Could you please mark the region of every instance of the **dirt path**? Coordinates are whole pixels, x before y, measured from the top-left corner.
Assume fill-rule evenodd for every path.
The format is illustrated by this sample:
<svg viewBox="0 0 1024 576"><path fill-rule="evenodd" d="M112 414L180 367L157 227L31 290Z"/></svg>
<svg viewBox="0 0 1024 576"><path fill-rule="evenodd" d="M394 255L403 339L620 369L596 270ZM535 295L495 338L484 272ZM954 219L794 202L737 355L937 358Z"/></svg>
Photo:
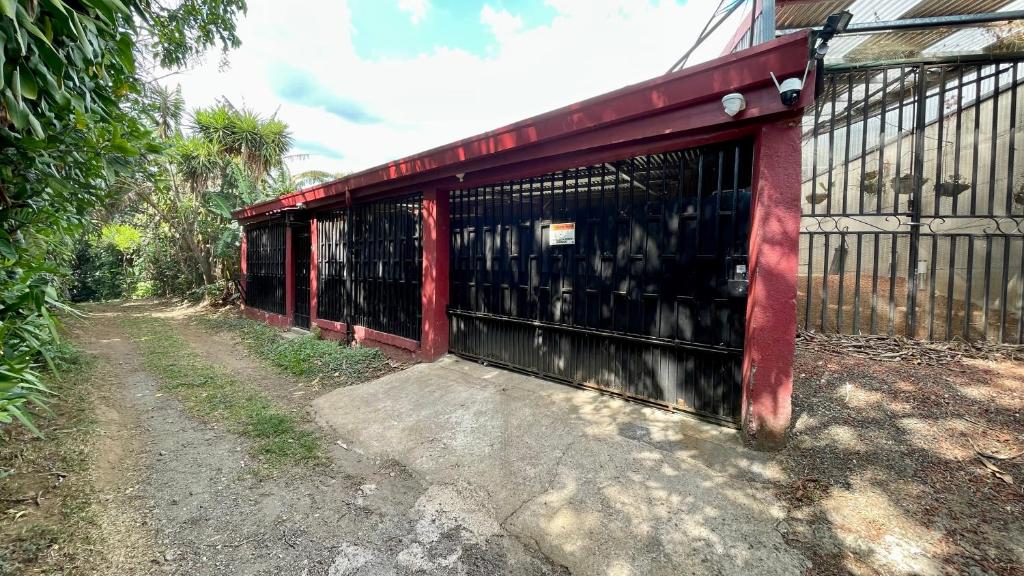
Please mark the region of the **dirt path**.
<svg viewBox="0 0 1024 576"><path fill-rule="evenodd" d="M138 348L124 336L118 321L123 314L153 314L167 311L154 305L90 307L88 320L79 324L74 339L104 366L114 368L118 378L102 403L98 480L106 497L99 529L115 547L108 555L107 574L330 574L551 574L565 571L508 534L481 530L477 511L461 509L448 487L427 485L396 462L362 456L354 445L346 449L331 443L329 465L289 471L269 477L257 473L244 440L219 426L203 423L186 414L176 400L161 391L156 381L145 371ZM182 332L203 353L229 359L222 365L243 381L258 381L277 390L277 397L298 383L248 361L230 342L203 339L185 325ZM305 394L294 396L297 411L306 408Z"/></svg>

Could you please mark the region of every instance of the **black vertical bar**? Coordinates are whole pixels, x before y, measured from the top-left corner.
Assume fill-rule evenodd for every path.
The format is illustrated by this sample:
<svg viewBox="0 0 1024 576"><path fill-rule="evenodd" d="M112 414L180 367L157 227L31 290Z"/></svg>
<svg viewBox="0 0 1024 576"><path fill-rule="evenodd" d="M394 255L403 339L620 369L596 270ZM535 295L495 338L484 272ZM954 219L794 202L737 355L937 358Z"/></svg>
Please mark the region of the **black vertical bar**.
<svg viewBox="0 0 1024 576"><path fill-rule="evenodd" d="M1017 310L1018 311L1017 344L1024 344L1024 288L1019 291L1018 307ZM1024 240L1022 238L1020 254L1021 252L1020 264L1018 268L1018 280L1024 280Z"/></svg>
<svg viewBox="0 0 1024 576"><path fill-rule="evenodd" d="M929 278L929 300L928 323L928 340L934 340L934 320L936 296L936 275L938 251L937 253L938 234L932 233L929 235L931 242L931 248Z"/></svg>
<svg viewBox="0 0 1024 576"><path fill-rule="evenodd" d="M870 72L864 72L864 92L862 106L862 110L861 129L860 133L861 139L861 152L860 156L861 170L861 175L858 212L862 214L865 212L865 199L866 191L864 186L864 182L866 175L867 155L868 113L868 105L870 90ZM876 181L876 193L880 195L881 191L880 184L884 181L883 172L883 166L879 164L876 172L877 176Z"/></svg>
<svg viewBox="0 0 1024 576"><path fill-rule="evenodd" d="M988 339L989 325L990 299L991 278L992 272L991 268L992 262L992 244L993 234L985 234L985 247L984 274L983 285L984 289L983 302L983 312L982 316L983 324L982 333L984 341Z"/></svg>
<svg viewBox="0 0 1024 576"><path fill-rule="evenodd" d="M898 252L897 254L899 234L894 232L891 236L891 245L889 267L889 282L888 286L889 290L888 327L888 336L895 336L895 319L896 279L896 273L898 261Z"/></svg>
<svg viewBox="0 0 1024 576"><path fill-rule="evenodd" d="M989 156L989 190L987 206L987 214L991 215L995 214L996 171L997 165L997 152L999 147L998 136L999 138L998 112L1000 73L999 64L993 64L993 88L991 101L992 111L990 151ZM980 94L977 100L976 109L980 112ZM1011 131L1010 138L1014 137ZM986 322L986 331L988 326Z"/></svg>
<svg viewBox="0 0 1024 576"><path fill-rule="evenodd" d="M911 228L909 237L910 245L908 279L907 309L908 316L906 327L908 337L916 337L917 319L917 298L918 280L917 269L919 257L920 229L923 198L924 151L926 123L927 89L927 76L925 66L921 64L918 69L917 96L917 108L915 128L915 133L912 199L910 203L911 219Z"/></svg>
<svg viewBox="0 0 1024 576"><path fill-rule="evenodd" d="M806 285L805 310L804 330L810 330L811 316L811 306L813 291L813 258L815 233L810 232L807 234L808 242L806 276L807 274Z"/></svg>
<svg viewBox="0 0 1024 576"><path fill-rule="evenodd" d="M897 104L898 113L897 118L896 145L896 154L892 213L900 213L900 198L902 194L906 194L906 186L902 172L902 160L903 138L905 107L906 81L907 73L906 68L901 66L899 70L900 75L899 82L899 100ZM884 136L887 123L887 108L885 104L885 98L888 86L886 81L883 90L883 103L881 115L882 129L883 136L879 146L884 146L885 141ZM877 199L878 211L881 212L881 194ZM910 173L911 179L921 176L913 173L913 166ZM913 192L911 192L908 204L913 203ZM917 78L919 87L922 81L921 77ZM912 143L917 142L913 139Z"/></svg>
<svg viewBox="0 0 1024 576"><path fill-rule="evenodd" d="M949 237L950 242L949 251L949 262L947 280L947 304L946 317L945 340L951 340L953 332L953 309L955 293L956 245L957 236L954 234Z"/></svg>
<svg viewBox="0 0 1024 576"><path fill-rule="evenodd" d="M832 214L832 195L834 188L834 175L835 169L834 160L835 118L836 99L835 74L829 76L830 84L830 110L828 140L828 162L827 171L828 169L826 200L826 214Z"/></svg>
<svg viewBox="0 0 1024 576"><path fill-rule="evenodd" d="M1012 237L1005 234L1002 238L1003 248L1002 271L1001 296L999 301L1000 305L1000 324L998 334L998 343L1005 343L1005 331L1007 318L1008 300L1008 288L1010 280L1010 242Z"/></svg>
<svg viewBox="0 0 1024 576"><path fill-rule="evenodd" d="M1007 181L1005 207L1005 213L1008 215L1012 214L1014 174L1015 146L1016 137L1015 133L1017 112L1018 72L1019 63L1014 62L1012 65L1012 72L1010 88L1011 94L1009 116L1009 126L1007 172ZM1024 309L1020 312L1024 315Z"/></svg>
<svg viewBox="0 0 1024 576"><path fill-rule="evenodd" d="M942 178L943 162L944 128L945 108L944 108L946 89L946 66L939 66L939 92L937 96L937 110L936 117L937 129L936 150L934 200L932 214L937 217L940 213L940 202L939 187L943 181ZM930 317L929 322L929 339L931 339L931 319Z"/></svg>
<svg viewBox="0 0 1024 576"><path fill-rule="evenodd" d="M977 182L979 163L980 131L981 93L981 65L975 67L976 72L975 83L973 125L972 156L972 185L970 207L970 215L976 215L977 197ZM968 274L972 272L969 269Z"/></svg>
<svg viewBox="0 0 1024 576"><path fill-rule="evenodd" d="M862 254L862 248L863 232L858 232L856 236L857 242L855 273L854 302L853 322L852 329L854 334L860 334L860 309L861 305L860 298L860 293L862 266L861 264Z"/></svg>
<svg viewBox="0 0 1024 576"><path fill-rule="evenodd" d="M879 162L879 172L878 185L875 202L875 212L879 214L882 210L882 195L885 187L883 175L885 163L886 124L887 116L888 68L884 68L882 74L881 105L879 119L879 140L878 144ZM900 152L901 138L897 138L897 152L895 177L899 178L900 160ZM904 84L905 72L901 66L900 71L900 90L901 98L904 91ZM902 102L900 102L900 108L898 116L898 133L902 132ZM898 195L894 192L894 210L898 203Z"/></svg>
<svg viewBox="0 0 1024 576"><path fill-rule="evenodd" d="M871 297L870 334L877 334L877 316L879 263L881 234L875 232L874 236L873 247L872 287Z"/></svg>
<svg viewBox="0 0 1024 576"><path fill-rule="evenodd" d="M954 160L955 170L954 175L958 178L962 179L961 166L961 149L963 98L963 79L965 66L958 66L958 78L956 102L956 112L954 152ZM959 194L953 194L951 215L957 215L958 211L958 202ZM971 182L971 188L975 186L975 182Z"/></svg>
<svg viewBox="0 0 1024 576"><path fill-rule="evenodd" d="M963 338L970 340L971 313L973 294L972 286L973 274L974 244L974 240L973 236L965 235L967 242L967 259L966 272L965 295L965 311L963 331Z"/></svg>
<svg viewBox="0 0 1024 576"><path fill-rule="evenodd" d="M812 216L816 214L816 203L812 201L819 192L818 183L818 168L820 119L821 115L821 108L824 104L815 102L812 135L813 147L812 164L811 187L811 193L810 212Z"/></svg>
<svg viewBox="0 0 1024 576"><path fill-rule="evenodd" d="M824 235L824 240L822 278L822 293L820 321L820 329L824 334L828 329L828 298L830 290L829 287L829 267L831 234L827 232Z"/></svg>
<svg viewBox="0 0 1024 576"><path fill-rule="evenodd" d="M853 83L852 74L846 73L847 85L847 93L845 114L846 120L845 132L844 163L844 175L843 179L844 185L842 197L842 214L848 213L848 200L850 169L851 139L851 114L853 102ZM861 158L862 172L863 170L863 158Z"/></svg>

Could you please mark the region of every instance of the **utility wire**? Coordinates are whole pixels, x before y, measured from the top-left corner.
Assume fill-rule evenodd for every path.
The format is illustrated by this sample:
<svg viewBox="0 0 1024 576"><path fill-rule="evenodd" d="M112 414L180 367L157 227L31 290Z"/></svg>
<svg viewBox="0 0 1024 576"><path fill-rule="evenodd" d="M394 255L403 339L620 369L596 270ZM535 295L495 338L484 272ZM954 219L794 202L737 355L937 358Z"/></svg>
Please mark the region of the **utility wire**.
<svg viewBox="0 0 1024 576"><path fill-rule="evenodd" d="M747 0L733 0L732 4L722 10L726 0L720 0L717 8L705 25L694 44L674 63L666 73L666 74L674 72L684 67L688 59L697 48L712 34L716 31L718 27L730 17Z"/></svg>

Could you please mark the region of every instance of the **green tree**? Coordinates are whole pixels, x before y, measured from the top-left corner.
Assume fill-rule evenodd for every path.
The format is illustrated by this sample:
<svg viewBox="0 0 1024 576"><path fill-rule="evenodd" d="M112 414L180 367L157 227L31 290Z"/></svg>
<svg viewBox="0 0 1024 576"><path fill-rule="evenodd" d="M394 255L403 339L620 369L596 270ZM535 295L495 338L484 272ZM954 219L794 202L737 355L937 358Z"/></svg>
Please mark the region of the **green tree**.
<svg viewBox="0 0 1024 576"><path fill-rule="evenodd" d="M229 214L233 209L274 196L272 183L279 173L286 172L285 157L293 141L286 125L274 117L265 118L250 110L236 108L228 102L195 110L191 117L188 134L183 136L181 112L163 114L164 110L173 112L179 109L162 104L166 91L161 91L154 100L161 113L157 125L164 126L166 152L153 172L137 174L138 179L125 185L151 210L153 216L171 233L180 249L181 259L186 260L200 272L202 283L208 285L237 279L240 230Z"/></svg>
<svg viewBox="0 0 1024 576"><path fill-rule="evenodd" d="M150 129L152 115L142 99L156 67L179 68L215 45L225 50L239 46L234 20L245 8L245 0L182 0L171 5L151 0L0 0L0 424L17 420L31 427L29 407L41 408L40 362L48 361L47 351L58 335L51 311L60 307L73 254L72 241L119 192L118 179L150 170L149 161L164 151Z"/></svg>

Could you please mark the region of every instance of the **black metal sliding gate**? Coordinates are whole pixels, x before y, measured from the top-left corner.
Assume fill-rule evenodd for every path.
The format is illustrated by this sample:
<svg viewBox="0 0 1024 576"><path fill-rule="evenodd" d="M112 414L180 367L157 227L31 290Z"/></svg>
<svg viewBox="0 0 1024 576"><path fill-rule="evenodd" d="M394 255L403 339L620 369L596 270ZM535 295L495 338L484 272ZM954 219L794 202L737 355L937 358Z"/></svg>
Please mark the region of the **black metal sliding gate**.
<svg viewBox="0 0 1024 576"><path fill-rule="evenodd" d="M415 340L420 340L422 311L421 287L422 277L422 245L421 236L422 194L410 195L354 205L350 208L322 215L318 219L318 303L317 312L319 318L361 326Z"/></svg>
<svg viewBox="0 0 1024 576"><path fill-rule="evenodd" d="M976 62L928 63L827 70L816 105L804 118L804 152L803 223L801 235L800 322L804 330L897 335L928 339L986 339L1006 343L1024 343L1024 165L1019 148L1024 142L1024 65L1019 60L993 61L987 55Z"/></svg>
<svg viewBox="0 0 1024 576"><path fill-rule="evenodd" d="M244 299L246 305L272 313L285 314L285 223L265 223L247 226L245 230L246 238L246 275L244 279L245 292Z"/></svg>
<svg viewBox="0 0 1024 576"><path fill-rule="evenodd" d="M743 141L718 146L643 156L451 193L450 348L453 352L562 381L602 389L734 424L739 417L746 295L746 261L749 230L752 143Z"/></svg>

